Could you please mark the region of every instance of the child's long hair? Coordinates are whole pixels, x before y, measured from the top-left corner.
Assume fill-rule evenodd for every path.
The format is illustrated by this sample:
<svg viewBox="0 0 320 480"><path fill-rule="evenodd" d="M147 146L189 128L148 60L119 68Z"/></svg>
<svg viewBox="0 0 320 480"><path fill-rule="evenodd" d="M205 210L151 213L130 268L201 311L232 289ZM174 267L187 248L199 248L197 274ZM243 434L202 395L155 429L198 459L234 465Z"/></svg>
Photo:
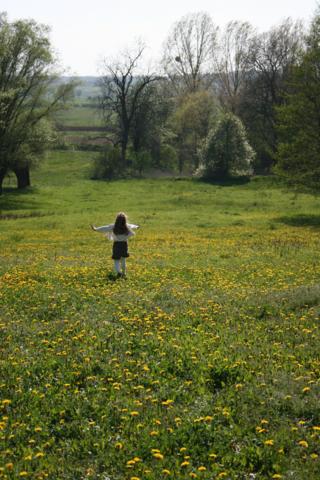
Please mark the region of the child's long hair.
<svg viewBox="0 0 320 480"><path fill-rule="evenodd" d="M127 225L127 219L126 215L122 212L120 212L117 216L115 221L113 229L113 233L117 235L122 235L120 234L128 235L130 231L130 230Z"/></svg>

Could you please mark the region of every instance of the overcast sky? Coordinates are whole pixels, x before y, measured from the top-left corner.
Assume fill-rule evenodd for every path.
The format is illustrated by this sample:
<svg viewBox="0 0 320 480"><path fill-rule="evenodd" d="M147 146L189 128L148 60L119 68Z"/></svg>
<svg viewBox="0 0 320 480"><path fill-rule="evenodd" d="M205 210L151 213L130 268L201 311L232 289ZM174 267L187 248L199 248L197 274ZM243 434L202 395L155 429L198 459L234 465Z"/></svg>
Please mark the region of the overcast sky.
<svg viewBox="0 0 320 480"><path fill-rule="evenodd" d="M303 19L308 24L317 6L317 0L176 0L22 0L0 0L0 9L7 12L10 21L20 18L32 18L51 27L51 40L64 68L68 68L68 74L87 75L98 75L98 63L102 58L115 55L118 50L134 43L135 39L142 38L148 46L148 56L159 59L162 45L172 25L185 14L201 11L209 13L216 25L222 26L231 20L247 20L261 31L266 30L287 17Z"/></svg>

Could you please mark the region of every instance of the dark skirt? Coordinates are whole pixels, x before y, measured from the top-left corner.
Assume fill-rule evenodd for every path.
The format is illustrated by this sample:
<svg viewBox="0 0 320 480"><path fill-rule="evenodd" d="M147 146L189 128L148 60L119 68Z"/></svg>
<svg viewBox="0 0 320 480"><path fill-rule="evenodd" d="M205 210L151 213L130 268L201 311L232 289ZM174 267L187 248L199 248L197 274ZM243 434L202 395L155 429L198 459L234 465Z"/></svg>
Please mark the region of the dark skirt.
<svg viewBox="0 0 320 480"><path fill-rule="evenodd" d="M129 257L128 248L128 242L126 241L115 241L113 244L112 259L117 260L118 260L122 257L127 258L125 257Z"/></svg>

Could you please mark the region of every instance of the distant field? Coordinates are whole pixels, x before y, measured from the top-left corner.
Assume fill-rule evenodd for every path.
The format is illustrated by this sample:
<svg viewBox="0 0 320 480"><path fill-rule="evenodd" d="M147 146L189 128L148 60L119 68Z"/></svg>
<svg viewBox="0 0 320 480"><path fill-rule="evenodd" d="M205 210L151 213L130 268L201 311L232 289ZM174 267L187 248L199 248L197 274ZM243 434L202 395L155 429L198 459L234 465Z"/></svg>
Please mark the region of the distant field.
<svg viewBox="0 0 320 480"><path fill-rule="evenodd" d="M101 115L98 109L90 107L77 106L73 106L56 115L57 123L66 127L71 126L75 126L92 127L96 126L99 127L103 126Z"/></svg>
<svg viewBox="0 0 320 480"><path fill-rule="evenodd" d="M300 480L320 478L319 328L320 296L320 198L286 192L273 178L256 178L244 184L214 185L188 180L130 180L107 182L90 180L93 154L82 152L55 152L32 174L33 188L19 194L7 179L4 194L0 199L0 335L1 414L0 427L0 478L133 480L186 479ZM112 222L119 209L128 212L130 220L142 226L130 244L127 279L113 280L110 241L90 230L89 223L100 225Z"/></svg>

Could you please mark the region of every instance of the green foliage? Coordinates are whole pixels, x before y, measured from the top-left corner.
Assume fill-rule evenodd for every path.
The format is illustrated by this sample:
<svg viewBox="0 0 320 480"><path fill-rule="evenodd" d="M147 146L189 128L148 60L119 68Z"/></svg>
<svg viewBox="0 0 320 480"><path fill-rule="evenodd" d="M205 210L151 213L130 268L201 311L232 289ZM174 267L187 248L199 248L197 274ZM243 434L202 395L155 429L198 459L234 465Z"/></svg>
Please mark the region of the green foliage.
<svg viewBox="0 0 320 480"><path fill-rule="evenodd" d="M141 176L143 171L144 171L150 167L152 163L152 158L150 152L149 152L145 150L141 150L143 151L133 152L130 155L130 156L132 160L132 168L139 173L140 177Z"/></svg>
<svg viewBox="0 0 320 480"><path fill-rule="evenodd" d="M254 152L247 140L245 130L241 120L234 115L230 114L225 114L218 122L209 134L200 152L201 164L199 174L205 178L218 180L225 179L232 175L245 174L249 173L252 161L254 157Z"/></svg>
<svg viewBox="0 0 320 480"><path fill-rule="evenodd" d="M57 139L56 133L51 123L46 119L44 118L35 124L27 126L28 134L28 141L23 143L20 148L16 153L12 166L16 165L35 166L43 156L48 149L53 146Z"/></svg>
<svg viewBox="0 0 320 480"><path fill-rule="evenodd" d="M94 163L94 167L91 179L107 179L109 180L117 178L124 175L125 172L121 170L121 153L119 147L115 146L108 146L96 157Z"/></svg>
<svg viewBox="0 0 320 480"><path fill-rule="evenodd" d="M278 162L275 171L295 184L318 191L320 187L320 132L319 128L320 118L320 80L319 76L320 62L320 35L318 26L320 22L320 15L314 19L309 40L309 47L303 57L301 64L293 69L290 84L290 93L287 97L287 103L278 109L278 123L279 143L277 157Z"/></svg>
<svg viewBox="0 0 320 480"><path fill-rule="evenodd" d="M31 20L20 20L10 23L5 15L1 15L0 25L0 170L5 172L9 169L17 170L23 168L28 169L34 160L41 157L52 136L44 122L67 101L73 89L73 84L54 84L55 78L52 73L54 58L50 45L48 28Z"/></svg>
<svg viewBox="0 0 320 480"><path fill-rule="evenodd" d="M170 170L174 170L173 171L177 169L178 161L178 156L175 148L172 146L168 144L164 143L165 144L161 144L160 148L159 161L157 166L164 170L166 169Z"/></svg>
<svg viewBox="0 0 320 480"><path fill-rule="evenodd" d="M201 90L194 93L190 93L180 98L176 109L168 120L168 123L175 134L175 140L174 144L177 150L179 157L179 168L181 172L186 165L190 168L195 169L198 165L198 157L197 152L203 140L207 136L210 129L218 114L218 109L213 96L208 91Z"/></svg>

